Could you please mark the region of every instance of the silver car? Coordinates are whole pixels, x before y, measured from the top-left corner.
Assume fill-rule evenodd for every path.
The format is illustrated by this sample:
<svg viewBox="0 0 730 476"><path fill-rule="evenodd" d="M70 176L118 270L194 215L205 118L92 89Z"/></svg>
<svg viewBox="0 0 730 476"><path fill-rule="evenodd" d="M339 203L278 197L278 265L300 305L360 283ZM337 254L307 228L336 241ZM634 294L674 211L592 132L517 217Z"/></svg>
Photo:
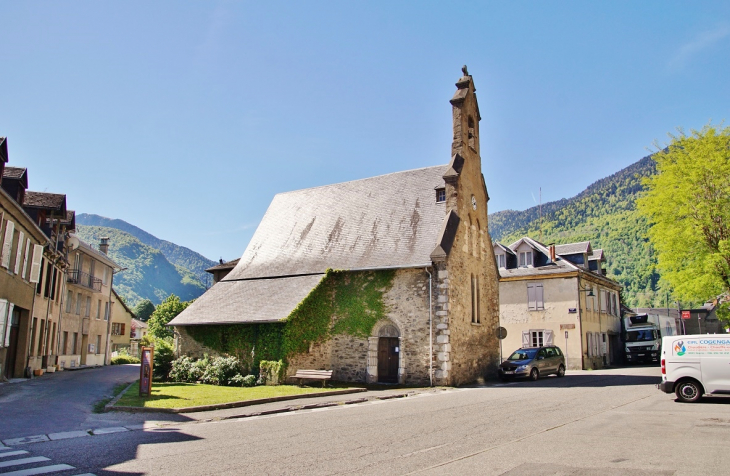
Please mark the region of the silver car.
<svg viewBox="0 0 730 476"><path fill-rule="evenodd" d="M498 369L498 376L504 381L517 377L528 377L532 380L537 380L540 376L544 376L554 374L558 377L563 377L565 374L565 358L561 350L555 346L544 346L546 347L526 348L519 349L513 353L502 363Z"/></svg>

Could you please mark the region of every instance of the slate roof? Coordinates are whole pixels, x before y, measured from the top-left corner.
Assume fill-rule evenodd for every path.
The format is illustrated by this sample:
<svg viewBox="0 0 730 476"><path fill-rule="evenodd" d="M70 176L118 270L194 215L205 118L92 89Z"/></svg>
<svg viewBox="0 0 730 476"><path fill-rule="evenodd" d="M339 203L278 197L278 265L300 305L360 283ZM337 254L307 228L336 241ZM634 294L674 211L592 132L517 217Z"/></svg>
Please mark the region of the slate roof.
<svg viewBox="0 0 730 476"><path fill-rule="evenodd" d="M66 195L41 192L26 191L25 193L23 205L25 207L49 209L49 210L66 212Z"/></svg>
<svg viewBox="0 0 730 476"><path fill-rule="evenodd" d="M278 194L274 198L244 253L233 270L168 324L181 325L272 322L284 320L322 279L327 269L362 269L429 265L446 215L444 202L436 203L434 188L444 185L443 176L448 166L436 166L325 186Z"/></svg>
<svg viewBox="0 0 730 476"><path fill-rule="evenodd" d="M606 261L606 259L604 253L602 249L594 249L590 255L589 253L588 259L589 261L596 260L602 261Z"/></svg>
<svg viewBox="0 0 730 476"><path fill-rule="evenodd" d="M218 282L177 316L168 324L179 326L203 324L259 323L274 322L285 319L323 278L324 274L309 276L300 276L271 279L260 279L228 282L224 281Z"/></svg>
<svg viewBox="0 0 730 476"><path fill-rule="evenodd" d="M327 268L346 269L411 266L422 266L431 263L430 254L434 250L445 215L444 202L436 203L434 187L444 183L442 177L448 166L436 166L325 186L278 194L274 198L238 264L222 281L263 277L286 276L311 273L323 273Z"/></svg>
<svg viewBox="0 0 730 476"><path fill-rule="evenodd" d="M590 245L590 241L586 241L582 242L560 245L556 245L556 254L561 255L581 254L586 253L590 253L591 249Z"/></svg>
<svg viewBox="0 0 730 476"><path fill-rule="evenodd" d="M15 180L19 180L23 179L23 176L27 174L27 169L25 168L14 167L6 166L3 171L3 178L13 179Z"/></svg>
<svg viewBox="0 0 730 476"><path fill-rule="evenodd" d="M216 265L205 270L207 272L212 273L215 271L221 270L230 269L234 268L238 262L239 262L240 258L233 260Z"/></svg>
<svg viewBox="0 0 730 476"><path fill-rule="evenodd" d="M533 276L538 276L563 273L579 270L579 268L568 261L563 259L559 259L555 262L544 266L536 267L526 267L510 269L500 268L499 271L501 278L510 277Z"/></svg>

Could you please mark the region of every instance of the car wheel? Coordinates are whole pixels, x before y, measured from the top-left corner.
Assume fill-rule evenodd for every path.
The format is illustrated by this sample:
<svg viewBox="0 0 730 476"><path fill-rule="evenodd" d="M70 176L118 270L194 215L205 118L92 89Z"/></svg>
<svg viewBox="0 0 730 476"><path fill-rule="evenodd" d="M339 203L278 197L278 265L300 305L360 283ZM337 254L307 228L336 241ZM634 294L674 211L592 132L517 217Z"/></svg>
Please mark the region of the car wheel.
<svg viewBox="0 0 730 476"><path fill-rule="evenodd" d="M532 369L529 376L532 381L534 381L538 380L539 376L539 372L537 368L532 368Z"/></svg>
<svg viewBox="0 0 730 476"><path fill-rule="evenodd" d="M565 375L565 367L562 365L560 365L557 372L557 377L564 377Z"/></svg>
<svg viewBox="0 0 730 476"><path fill-rule="evenodd" d="M675 391L677 398L681 401L687 403L693 403L698 401L701 397L704 392L700 384L693 380L687 380L681 382L677 384Z"/></svg>

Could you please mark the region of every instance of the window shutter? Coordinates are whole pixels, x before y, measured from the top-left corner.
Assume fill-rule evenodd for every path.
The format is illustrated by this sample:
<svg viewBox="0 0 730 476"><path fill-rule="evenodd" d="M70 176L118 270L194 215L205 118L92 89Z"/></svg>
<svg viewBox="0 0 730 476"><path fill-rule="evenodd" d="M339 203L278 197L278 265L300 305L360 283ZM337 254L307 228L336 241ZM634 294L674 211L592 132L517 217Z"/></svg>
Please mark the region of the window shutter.
<svg viewBox="0 0 730 476"><path fill-rule="evenodd" d="M522 334L522 347L530 347L530 332L528 331L523 331Z"/></svg>
<svg viewBox="0 0 730 476"><path fill-rule="evenodd" d="M535 310L537 309L536 304L536 296L535 285L531 283L527 283L528 301L528 310Z"/></svg>
<svg viewBox="0 0 730 476"><path fill-rule="evenodd" d="M41 265L43 254L43 246L41 245L34 244L33 249L33 253L31 266L30 277L29 281L33 283L38 283L40 279Z"/></svg>
<svg viewBox="0 0 730 476"><path fill-rule="evenodd" d="M590 332L586 332L586 344L588 357L592 357L592 352L593 354L592 347L592 337Z"/></svg>
<svg viewBox="0 0 730 476"><path fill-rule="evenodd" d="M15 262L14 273L17 274L19 273L21 269L20 267L23 247L25 235L22 231L19 231L18 242Z"/></svg>
<svg viewBox="0 0 730 476"><path fill-rule="evenodd" d="M31 246L31 242L30 238L27 238L26 241L24 257L21 277L26 280L27 273L27 269L29 254Z"/></svg>
<svg viewBox="0 0 730 476"><path fill-rule="evenodd" d="M549 346L554 345L554 337L553 339L554 334L552 330L545 330L544 333L544 338L545 340L544 345Z"/></svg>
<svg viewBox="0 0 730 476"><path fill-rule="evenodd" d="M14 305L13 303L8 303L7 316L5 320L4 347L9 347L10 341L10 332L11 328L12 316Z"/></svg>
<svg viewBox="0 0 730 476"><path fill-rule="evenodd" d="M121 326L121 330L120 335L125 336L125 323L122 323Z"/></svg>
<svg viewBox="0 0 730 476"><path fill-rule="evenodd" d="M535 287L536 309L540 310L544 310L544 305L543 284L541 283L535 285Z"/></svg>
<svg viewBox="0 0 730 476"><path fill-rule="evenodd" d="M0 299L0 336L4 335L6 326L8 322L7 315L8 301L4 299ZM4 342L0 342L0 347L4 347Z"/></svg>
<svg viewBox="0 0 730 476"><path fill-rule="evenodd" d="M12 244L12 240L14 232L14 223L8 220L6 223L5 235L2 247L2 256L0 260L0 266L1 266L7 269L9 268L11 250Z"/></svg>

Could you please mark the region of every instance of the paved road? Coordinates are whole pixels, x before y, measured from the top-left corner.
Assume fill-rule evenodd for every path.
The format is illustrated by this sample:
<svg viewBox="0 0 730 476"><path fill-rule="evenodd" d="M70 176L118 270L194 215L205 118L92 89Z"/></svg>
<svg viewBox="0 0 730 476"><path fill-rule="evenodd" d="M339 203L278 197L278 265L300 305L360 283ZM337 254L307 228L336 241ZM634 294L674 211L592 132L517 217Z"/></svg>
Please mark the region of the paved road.
<svg viewBox="0 0 730 476"><path fill-rule="evenodd" d="M93 404L109 395L116 384L137 380L139 373L139 365L123 365L58 372L19 383L0 384L0 440L44 433L60 432L118 425L122 423L137 423L141 416L114 413L100 414L92 413Z"/></svg>
<svg viewBox="0 0 730 476"><path fill-rule="evenodd" d="M74 475L85 470L97 474L455 474L553 475L562 474L655 475L728 474L730 455L730 398L712 398L695 405L678 403L654 387L660 376L657 368L650 367L575 373L564 378L421 394L413 397L231 420L178 423L162 428L25 445L29 449L56 462L75 465Z"/></svg>

